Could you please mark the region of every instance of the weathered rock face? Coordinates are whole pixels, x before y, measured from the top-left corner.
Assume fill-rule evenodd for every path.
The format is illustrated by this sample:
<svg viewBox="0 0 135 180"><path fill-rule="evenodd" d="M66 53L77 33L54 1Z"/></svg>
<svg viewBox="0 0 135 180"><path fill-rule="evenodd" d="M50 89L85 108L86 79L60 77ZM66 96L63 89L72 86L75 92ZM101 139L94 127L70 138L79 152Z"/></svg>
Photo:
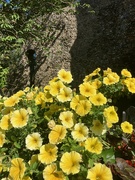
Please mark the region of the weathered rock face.
<svg viewBox="0 0 135 180"><path fill-rule="evenodd" d="M40 66L36 74L35 79L35 84L39 86L41 85L42 86L46 85L54 76L56 76L58 71L63 68L67 70L70 70L70 65L72 57L71 58L70 50L73 44L76 39L77 35L77 26L76 17L74 14L75 9L74 8L72 9L66 8L64 12L59 15L53 14L50 17L50 22L54 23L59 24L58 28L52 30L55 30L56 38L52 45L50 47L49 45L49 50L48 55L45 59L44 63Z"/></svg>
<svg viewBox="0 0 135 180"><path fill-rule="evenodd" d="M49 18L49 22L55 22L55 24L58 24L56 31L56 38L54 42L49 46L49 56L45 56L45 58L41 58L40 53L38 54L37 59L39 65L35 76L35 85L42 86L46 85L50 79L54 77L61 68L64 68L71 71L74 79L73 87L77 87L81 83L84 76L90 73L98 67L105 69L108 67L119 73L122 68L126 68L130 70L135 77L135 0L101 0L103 1L95 0L81 0L81 4L86 3L90 4L92 8L84 8L78 7L77 9L78 13L71 13L65 9L65 12L59 15L53 14ZM29 85L29 70L26 59L25 55L21 63L26 65L24 69L24 73L20 73L25 75L25 80L19 89ZM94 9L95 13L88 12ZM32 48L38 48L33 45ZM39 48L37 52L41 52ZM16 84L19 86L19 83Z"/></svg>
<svg viewBox="0 0 135 180"><path fill-rule="evenodd" d="M17 91L21 89L23 89L27 86L30 86L30 70L27 57L25 54L26 51L30 49L34 49L36 51L37 55L37 66L35 72L35 86L44 86L55 76L56 76L58 71L62 68L69 70L70 70L70 66L71 58L70 50L77 36L77 28L76 17L74 14L75 8L69 9L70 8L65 8L64 12L60 14L56 14L54 13L49 16L46 25L45 29L47 29L47 31L45 32L50 39L54 40L49 42L49 43L45 41L45 48L50 50L49 51L49 52L45 50L42 50L40 46L40 42L28 42L28 44L23 47L24 54L23 55L21 59L17 65L15 65L14 69L11 69L11 72L9 76L9 81L7 89L11 92L9 93L12 94Z"/></svg>
<svg viewBox="0 0 135 180"><path fill-rule="evenodd" d="M106 0L102 3L97 0L93 1L93 0L86 1L82 0L81 2L85 2L91 4L91 5L95 11L95 14L88 13L88 9L78 9L80 13L77 16L77 38L74 44L71 48L70 52L72 56L71 65L71 70L75 80L73 85L76 86L81 82L83 76L92 72L95 68L100 67L105 70L108 67L112 68L115 71L119 73L122 68L128 68L135 76L135 15L135 1L129 0Z"/></svg>

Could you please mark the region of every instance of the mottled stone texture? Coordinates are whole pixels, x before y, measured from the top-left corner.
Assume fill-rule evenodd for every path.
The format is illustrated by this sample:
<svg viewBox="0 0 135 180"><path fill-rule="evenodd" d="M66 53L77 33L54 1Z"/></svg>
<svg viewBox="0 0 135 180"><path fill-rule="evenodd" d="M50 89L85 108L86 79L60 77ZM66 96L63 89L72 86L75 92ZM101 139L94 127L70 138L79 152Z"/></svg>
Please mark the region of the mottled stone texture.
<svg viewBox="0 0 135 180"><path fill-rule="evenodd" d="M41 33L45 33L48 38L48 40L45 39L44 44L41 49L41 44L40 40L36 42L31 41L31 42L28 41L26 45L22 48L23 52L21 58L20 57L21 60L16 63L11 69L9 76L7 88L11 94L30 85L30 70L27 57L25 53L26 53L26 51L30 49L34 49L36 52L37 56L36 61L37 59L37 65L35 69L35 86L44 86L55 76L56 76L58 71L62 68L67 69L65 70L70 70L70 66L71 58L70 50L76 38L77 34L77 28L76 17L74 14L75 8L71 8L67 7L68 8L65 8L63 13L59 14L53 13L46 18L46 15L44 19L48 19L44 22L45 28L45 32Z"/></svg>
<svg viewBox="0 0 135 180"><path fill-rule="evenodd" d="M71 70L74 77L74 81L73 86L77 86L81 82L84 75L88 74L98 67L105 69L108 67L112 68L114 72L115 71L119 73L122 68L126 68L130 70L135 77L135 0L106 0L102 1L96 0L83 0L80 2L84 3L85 2L90 4L95 11L95 14L89 13L87 8L83 9L78 7L79 14L76 16L77 20L77 38L71 48L70 52L72 56L71 65Z"/></svg>
<svg viewBox="0 0 135 180"><path fill-rule="evenodd" d="M47 31L54 36L55 36L55 40L50 44L46 43L45 47L49 48L49 54L45 51L43 52L37 42L35 44L29 43L29 48L35 49L37 53L37 61L38 67L35 73L35 85L39 86L43 86L47 84L49 80L56 76L58 71L62 68L67 70L71 70L74 80L72 86L77 87L81 83L84 76L90 73L98 67L105 69L109 67L113 69L113 71L120 72L122 68L126 68L130 70L135 77L135 0L81 0L81 4L87 3L91 5L91 8L85 7L86 8L79 7L75 9L73 8L71 14L69 8L65 8L65 12L64 12L59 15L54 13L49 17L46 26L54 25ZM12 75L9 87L13 88L16 90L21 89L29 85L29 69L27 59L25 55L20 63L22 67L20 72L19 69L20 65L15 72L14 79ZM79 13L72 13L76 10ZM27 50L27 45L24 49ZM95 13L91 12L93 9ZM11 87L11 83L14 85ZM18 70L20 73L19 75Z"/></svg>

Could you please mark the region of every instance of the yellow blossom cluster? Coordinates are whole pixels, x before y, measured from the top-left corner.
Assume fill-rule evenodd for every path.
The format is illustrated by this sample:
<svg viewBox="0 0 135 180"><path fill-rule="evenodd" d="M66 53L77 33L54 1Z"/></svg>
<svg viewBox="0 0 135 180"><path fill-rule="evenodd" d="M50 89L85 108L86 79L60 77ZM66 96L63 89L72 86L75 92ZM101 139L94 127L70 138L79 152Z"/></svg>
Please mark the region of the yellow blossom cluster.
<svg viewBox="0 0 135 180"><path fill-rule="evenodd" d="M72 90L71 84L73 80L71 73L63 69L58 72L57 76L53 79L44 87L27 87L23 90L21 90L9 97L1 97L0 100L0 179L17 180L66 180L73 179L108 180L112 180L113 176L111 170L106 164L110 161L104 158L106 152L110 152L110 148L112 150L115 163L115 152L113 151L114 147L108 142L106 136L110 132L114 125L118 124L120 132L131 135L133 132L133 125L127 121L121 123L115 106L109 102L114 93L121 92L121 93L128 92L132 94L135 93L135 79L127 69L123 69L120 76L109 68L100 73L102 69L98 68L94 71L85 77L82 84L80 84L78 91Z"/></svg>

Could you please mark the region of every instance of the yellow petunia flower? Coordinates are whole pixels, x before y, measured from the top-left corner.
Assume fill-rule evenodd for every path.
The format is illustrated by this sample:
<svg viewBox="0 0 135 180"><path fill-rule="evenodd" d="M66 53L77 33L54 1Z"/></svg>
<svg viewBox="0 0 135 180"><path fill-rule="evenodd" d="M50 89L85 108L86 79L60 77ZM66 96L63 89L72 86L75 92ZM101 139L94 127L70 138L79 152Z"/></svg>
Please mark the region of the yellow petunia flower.
<svg viewBox="0 0 135 180"><path fill-rule="evenodd" d="M133 130L133 125L126 121L122 123L121 124L121 128L124 133L132 134Z"/></svg>
<svg viewBox="0 0 135 180"><path fill-rule="evenodd" d="M36 91L36 93L39 89L39 87L37 85L35 88L34 86L34 91Z"/></svg>
<svg viewBox="0 0 135 180"><path fill-rule="evenodd" d="M97 89L101 87L102 83L99 79L94 79L91 83L91 85Z"/></svg>
<svg viewBox="0 0 135 180"><path fill-rule="evenodd" d="M36 132L28 135L27 136L25 140L27 150L28 149L32 150L36 150L40 148L42 144L42 139L39 133Z"/></svg>
<svg viewBox="0 0 135 180"><path fill-rule="evenodd" d="M56 124L54 120L50 120L47 125L48 125L49 130L50 129L53 129L54 128Z"/></svg>
<svg viewBox="0 0 135 180"><path fill-rule="evenodd" d="M95 163L95 166L88 170L87 179L94 180L113 180L113 177L111 171L106 165L99 163Z"/></svg>
<svg viewBox="0 0 135 180"><path fill-rule="evenodd" d="M19 102L19 97L16 95L14 95L8 98L4 101L4 106L7 107L12 107Z"/></svg>
<svg viewBox="0 0 135 180"><path fill-rule="evenodd" d="M12 107L4 107L6 108L2 109L2 114L5 115L9 115L13 112L14 108Z"/></svg>
<svg viewBox="0 0 135 180"><path fill-rule="evenodd" d="M53 129L52 127L52 129L48 136L50 144L51 143L52 144L56 144L61 143L61 141L65 138L67 131L65 127L61 125L55 125Z"/></svg>
<svg viewBox="0 0 135 180"><path fill-rule="evenodd" d="M50 80L49 83L50 84L53 82L55 82L59 80L57 76L56 77L52 77L54 78ZM48 85L47 84L44 88L44 89L48 89Z"/></svg>
<svg viewBox="0 0 135 180"><path fill-rule="evenodd" d="M75 111L78 115L83 116L84 116L89 113L92 106L93 105L89 102L91 101L85 100L81 100L77 106L76 107Z"/></svg>
<svg viewBox="0 0 135 180"><path fill-rule="evenodd" d="M29 107L28 106L27 111L29 115L33 114L31 107Z"/></svg>
<svg viewBox="0 0 135 180"><path fill-rule="evenodd" d="M103 76L107 76L107 75L112 73L112 69L111 68L107 68L107 69L103 71Z"/></svg>
<svg viewBox="0 0 135 180"><path fill-rule="evenodd" d="M1 120L0 123L0 128L3 130L9 130L12 126L10 122L10 115L8 114L9 115L4 115Z"/></svg>
<svg viewBox="0 0 135 180"><path fill-rule="evenodd" d="M66 112L61 112L59 118L61 121L62 125L66 127L66 128L70 128L74 125L73 114L71 111L64 111Z"/></svg>
<svg viewBox="0 0 135 180"><path fill-rule="evenodd" d="M70 71L66 71L63 69L61 69L58 73L58 77L62 82L67 83L71 83L73 79L71 74Z"/></svg>
<svg viewBox="0 0 135 180"><path fill-rule="evenodd" d="M93 86L88 82L85 82L79 86L80 94L86 97L88 97L92 96L96 94L96 88Z"/></svg>
<svg viewBox="0 0 135 180"><path fill-rule="evenodd" d="M120 78L117 74L118 73L111 72L113 73L108 74L107 76L103 78L103 84L108 85L110 85L118 83Z"/></svg>
<svg viewBox="0 0 135 180"><path fill-rule="evenodd" d="M31 156L31 158L28 163L30 164L28 165L32 165L37 162L38 162L38 154L35 154Z"/></svg>
<svg viewBox="0 0 135 180"><path fill-rule="evenodd" d="M121 74L122 76L130 78L132 77L132 74L130 73L131 72L126 69L122 69Z"/></svg>
<svg viewBox="0 0 135 180"><path fill-rule="evenodd" d="M86 126L82 123L78 123L76 124L75 124L74 128L71 133L74 140L75 139L77 141L82 141L86 140L86 139L88 136L88 130L87 126Z"/></svg>
<svg viewBox="0 0 135 180"><path fill-rule="evenodd" d="M1 102L0 103L0 112L2 109L4 104Z"/></svg>
<svg viewBox="0 0 135 180"><path fill-rule="evenodd" d="M56 164L52 163L52 164L46 166L44 170L43 171L43 176L44 180L66 180L66 178L63 173L62 171L57 171L57 167Z"/></svg>
<svg viewBox="0 0 135 180"><path fill-rule="evenodd" d="M3 169L3 165L1 160L0 162L0 173L1 173Z"/></svg>
<svg viewBox="0 0 135 180"><path fill-rule="evenodd" d="M21 128L27 125L27 123L29 116L27 110L23 108L19 109L21 110L16 110L12 113L11 118L11 123L14 128Z"/></svg>
<svg viewBox="0 0 135 180"><path fill-rule="evenodd" d="M131 82L126 85L128 89L129 92L134 93L135 93L135 83Z"/></svg>
<svg viewBox="0 0 135 180"><path fill-rule="evenodd" d="M107 122L110 123L117 123L119 120L119 118L114 107L115 106L110 106L107 108L105 108L103 114L106 119Z"/></svg>
<svg viewBox="0 0 135 180"><path fill-rule="evenodd" d="M45 95L45 101L44 99L45 102L43 103L47 102L48 102L52 103L53 101L53 97L48 90L47 92L46 90ZM43 105L44 105L45 104L43 104ZM43 107L43 106L42 105L42 107Z"/></svg>
<svg viewBox="0 0 135 180"><path fill-rule="evenodd" d="M135 78L125 78L127 79L123 80L123 83L128 86L130 83L135 83Z"/></svg>
<svg viewBox="0 0 135 180"><path fill-rule="evenodd" d="M1 131L0 134L0 147L2 147L5 142L5 133L4 135Z"/></svg>
<svg viewBox="0 0 135 180"><path fill-rule="evenodd" d="M9 172L9 176L14 180L21 180L23 178L25 170L26 170L25 164L23 159L21 158L15 158L11 160L11 166Z"/></svg>
<svg viewBox="0 0 135 180"><path fill-rule="evenodd" d="M101 93L97 93L99 94L96 94L92 96L89 98L92 104L94 104L96 106L101 106L107 103L107 98Z"/></svg>
<svg viewBox="0 0 135 180"><path fill-rule="evenodd" d="M93 76L96 76L100 74L98 73L102 70L99 68L98 68L93 71L93 72L86 76L85 77L83 80L83 82L87 82L91 80Z"/></svg>
<svg viewBox="0 0 135 180"><path fill-rule="evenodd" d="M24 92L26 92L30 91L30 87L26 87L24 90Z"/></svg>
<svg viewBox="0 0 135 180"><path fill-rule="evenodd" d="M60 167L64 173L68 174L66 175L73 174L77 174L80 170L80 163L82 160L81 156L78 152L72 151L71 152L67 152L63 154L60 160Z"/></svg>
<svg viewBox="0 0 135 180"><path fill-rule="evenodd" d="M102 152L103 146L102 144L97 137L93 137L91 138L87 138L85 142L85 149L92 153L100 154Z"/></svg>
<svg viewBox="0 0 135 180"><path fill-rule="evenodd" d="M27 100L32 100L34 97L34 92L32 90L30 93L29 91L26 95Z"/></svg>
<svg viewBox="0 0 135 180"><path fill-rule="evenodd" d="M71 107L74 111L81 100L87 100L85 96L79 95L75 95L72 99L70 103L70 109Z"/></svg>
<svg viewBox="0 0 135 180"><path fill-rule="evenodd" d="M50 83L50 91L49 91L52 96L57 96L60 91L64 86L64 84L60 81L56 81L58 82L54 82Z"/></svg>
<svg viewBox="0 0 135 180"><path fill-rule="evenodd" d="M83 82L86 82L84 83L91 81L92 77L90 73L88 76L87 74L83 80Z"/></svg>
<svg viewBox="0 0 135 180"><path fill-rule="evenodd" d="M45 93L41 92L40 92L36 95L35 100L35 104L38 105L43 105L45 101Z"/></svg>
<svg viewBox="0 0 135 180"><path fill-rule="evenodd" d="M20 97L22 96L25 95L25 92L21 90L19 91L14 95L18 95L16 96Z"/></svg>
<svg viewBox="0 0 135 180"><path fill-rule="evenodd" d="M110 122L108 120L106 124L108 128L110 128L114 125Z"/></svg>
<svg viewBox="0 0 135 180"><path fill-rule="evenodd" d="M94 76L99 75L100 70L101 72L101 67L100 69L99 67L95 69L91 74Z"/></svg>
<svg viewBox="0 0 135 180"><path fill-rule="evenodd" d="M93 120L93 126L89 129L96 135L101 135L103 133L104 129L104 127L102 123L98 120Z"/></svg>
<svg viewBox="0 0 135 180"><path fill-rule="evenodd" d="M71 101L73 95L72 94L72 89L68 87L65 87L61 89L59 95L58 93L57 98L60 102L64 102Z"/></svg>
<svg viewBox="0 0 135 180"><path fill-rule="evenodd" d="M55 161L57 160L57 155L58 149L56 145L48 143L49 144L46 144L40 147L40 153L38 155L38 160L42 163L46 164L50 164Z"/></svg>

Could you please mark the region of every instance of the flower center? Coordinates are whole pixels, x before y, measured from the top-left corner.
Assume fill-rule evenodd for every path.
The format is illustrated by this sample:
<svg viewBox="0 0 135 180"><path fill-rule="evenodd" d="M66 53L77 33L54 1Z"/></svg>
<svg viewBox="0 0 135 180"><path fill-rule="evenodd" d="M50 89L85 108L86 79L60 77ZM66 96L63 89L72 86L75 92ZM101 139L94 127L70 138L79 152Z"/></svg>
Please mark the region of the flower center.
<svg viewBox="0 0 135 180"><path fill-rule="evenodd" d="M95 125L95 127L100 127L100 123L97 122Z"/></svg>
<svg viewBox="0 0 135 180"><path fill-rule="evenodd" d="M91 91L87 88L85 90L86 93Z"/></svg>
<svg viewBox="0 0 135 180"><path fill-rule="evenodd" d="M128 130L130 128L128 126L124 126L126 127L124 128Z"/></svg>
<svg viewBox="0 0 135 180"><path fill-rule="evenodd" d="M91 149L95 149L95 145L91 145Z"/></svg>
<svg viewBox="0 0 135 180"><path fill-rule="evenodd" d="M59 178L59 174L56 172L54 172L53 175L58 178Z"/></svg>
<svg viewBox="0 0 135 180"><path fill-rule="evenodd" d="M97 102L101 102L101 98L99 96L97 99Z"/></svg>
<svg viewBox="0 0 135 180"><path fill-rule="evenodd" d="M101 180L102 179L101 175L98 175L96 178L96 180Z"/></svg>

